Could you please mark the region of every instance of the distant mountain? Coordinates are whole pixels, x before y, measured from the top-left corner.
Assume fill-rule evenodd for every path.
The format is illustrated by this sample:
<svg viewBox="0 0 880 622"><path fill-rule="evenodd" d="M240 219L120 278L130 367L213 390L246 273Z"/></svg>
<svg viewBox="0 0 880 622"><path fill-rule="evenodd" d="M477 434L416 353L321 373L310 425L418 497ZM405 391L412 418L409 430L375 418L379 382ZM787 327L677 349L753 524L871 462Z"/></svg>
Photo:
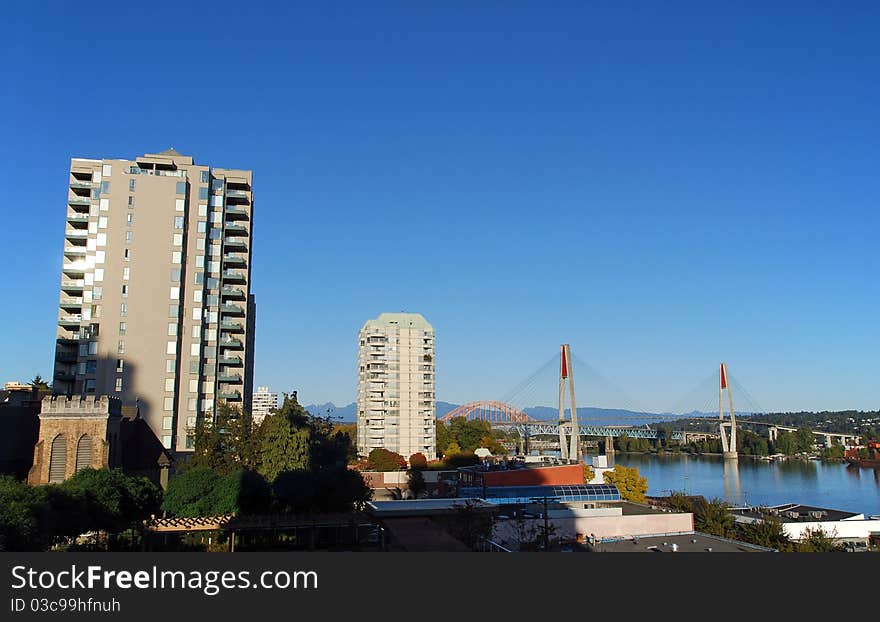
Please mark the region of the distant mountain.
<svg viewBox="0 0 880 622"><path fill-rule="evenodd" d="M638 412L621 409L610 409L591 407L578 407L578 418L580 423L594 423L598 425L609 425L615 423L634 425L642 425L659 421L670 418L670 413L654 413ZM355 422L357 418L357 406L355 402L342 406L337 406L331 402L304 406L313 416L331 416L342 422ZM536 406L523 409L533 419L554 421L558 418L558 408L546 406ZM437 400L435 411L438 418L442 417L460 405ZM682 415L675 415L676 418L685 417L709 417L718 414L695 411Z"/></svg>

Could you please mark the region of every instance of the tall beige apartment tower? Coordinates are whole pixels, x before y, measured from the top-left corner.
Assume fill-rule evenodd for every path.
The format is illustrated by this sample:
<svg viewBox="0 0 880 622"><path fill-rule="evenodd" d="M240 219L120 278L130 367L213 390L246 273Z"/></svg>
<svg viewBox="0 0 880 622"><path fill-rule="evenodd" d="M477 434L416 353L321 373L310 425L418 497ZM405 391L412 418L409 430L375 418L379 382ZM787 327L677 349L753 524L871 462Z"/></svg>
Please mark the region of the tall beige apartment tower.
<svg viewBox="0 0 880 622"><path fill-rule="evenodd" d="M422 315L406 313L381 313L378 318L367 321L359 333L359 369L357 430L359 455L367 455L375 448L384 448L408 458L414 453L421 452L430 460L436 458L434 330Z"/></svg>
<svg viewBox="0 0 880 622"><path fill-rule="evenodd" d="M177 453L192 450L191 431L199 417L210 417L221 399L249 409L252 389L254 300L251 294L252 171L217 168L194 163L193 158L171 150L132 159L71 159L53 387L56 393L75 396L104 395L121 398L123 405L135 406L165 447Z"/></svg>

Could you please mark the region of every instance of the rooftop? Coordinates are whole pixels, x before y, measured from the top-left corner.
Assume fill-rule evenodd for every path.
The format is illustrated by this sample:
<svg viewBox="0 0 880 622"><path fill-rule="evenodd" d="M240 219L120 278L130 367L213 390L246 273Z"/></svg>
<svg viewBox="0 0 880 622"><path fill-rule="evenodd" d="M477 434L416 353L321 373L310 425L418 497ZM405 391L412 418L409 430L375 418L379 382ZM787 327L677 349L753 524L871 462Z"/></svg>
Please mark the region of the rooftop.
<svg viewBox="0 0 880 622"><path fill-rule="evenodd" d="M378 318L368 320L364 325L364 329L371 327L408 327L426 330L433 330L433 328L421 314L417 313L381 313Z"/></svg>
<svg viewBox="0 0 880 622"><path fill-rule="evenodd" d="M638 553L653 552L679 552L692 553L721 552L725 553L738 552L754 553L763 552L773 552L773 549L762 547L739 541L722 538L698 532L660 535L621 539L609 539L600 541L591 546L594 552L634 552Z"/></svg>
<svg viewBox="0 0 880 622"><path fill-rule="evenodd" d="M451 512L470 503L474 507L485 509L490 509L496 506L480 499L446 498L442 499L425 499L403 500L373 501L367 503L367 513L379 517L398 517L427 516Z"/></svg>
<svg viewBox="0 0 880 622"><path fill-rule="evenodd" d="M510 486L460 487L459 492L460 497L479 498L493 504L519 504L532 502L536 499L546 499L550 502L564 503L594 501L621 501L621 496L616 486L608 484L585 484L583 485L534 486Z"/></svg>
<svg viewBox="0 0 880 622"><path fill-rule="evenodd" d="M851 520L861 518L863 514L845 511L798 504L790 503L767 507L754 507L732 508L730 513L742 518L747 522L751 520L760 520L769 515L776 517L783 523Z"/></svg>

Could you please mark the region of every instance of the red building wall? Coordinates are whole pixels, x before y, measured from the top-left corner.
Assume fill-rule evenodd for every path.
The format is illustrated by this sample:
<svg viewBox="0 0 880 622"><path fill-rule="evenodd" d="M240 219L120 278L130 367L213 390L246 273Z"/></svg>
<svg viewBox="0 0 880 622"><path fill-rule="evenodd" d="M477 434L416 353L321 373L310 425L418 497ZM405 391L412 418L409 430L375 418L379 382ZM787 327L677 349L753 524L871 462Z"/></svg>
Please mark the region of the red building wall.
<svg viewBox="0 0 880 622"><path fill-rule="evenodd" d="M582 464L570 465L533 468L517 469L502 471L491 471L478 474L483 477L483 485L488 487L497 486L563 485L584 485L584 477Z"/></svg>

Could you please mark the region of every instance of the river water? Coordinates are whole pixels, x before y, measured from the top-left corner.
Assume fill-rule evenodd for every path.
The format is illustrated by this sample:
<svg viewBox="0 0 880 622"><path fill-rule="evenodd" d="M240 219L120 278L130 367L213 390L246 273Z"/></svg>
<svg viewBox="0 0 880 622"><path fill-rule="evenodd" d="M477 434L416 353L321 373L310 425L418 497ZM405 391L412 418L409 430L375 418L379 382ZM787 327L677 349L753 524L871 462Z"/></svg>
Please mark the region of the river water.
<svg viewBox="0 0 880 622"><path fill-rule="evenodd" d="M852 468L844 464L815 461L790 460L765 462L742 457L737 461L725 461L721 456L692 456L684 454L669 454L661 456L650 454L626 454L618 452L615 457L616 464L637 467L641 475L647 478L650 496L661 496L675 490L711 498L724 499L733 504L770 505L797 503L841 510L880 515L880 470Z"/></svg>

